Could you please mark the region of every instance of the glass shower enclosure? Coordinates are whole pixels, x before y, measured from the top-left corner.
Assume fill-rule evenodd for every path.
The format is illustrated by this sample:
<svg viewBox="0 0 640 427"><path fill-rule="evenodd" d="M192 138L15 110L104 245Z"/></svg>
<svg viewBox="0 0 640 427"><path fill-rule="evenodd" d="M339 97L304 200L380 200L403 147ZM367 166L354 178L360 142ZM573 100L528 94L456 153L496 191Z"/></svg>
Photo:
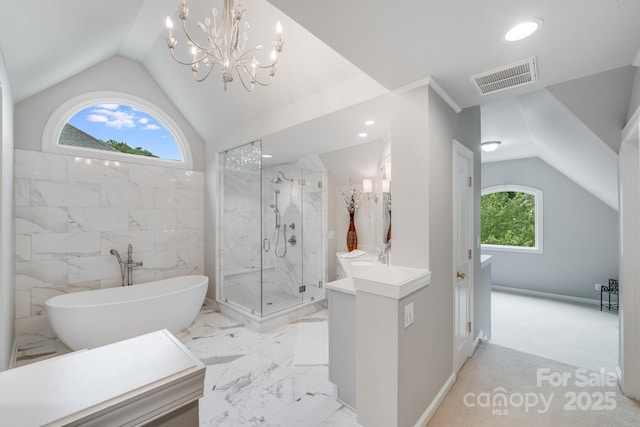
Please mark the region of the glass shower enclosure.
<svg viewBox="0 0 640 427"><path fill-rule="evenodd" d="M261 141L256 141L220 154L220 175L218 249L219 257L218 300L259 317L266 317L309 302L323 299L324 266L322 232L323 171L306 168L299 161L267 165L263 162Z"/></svg>

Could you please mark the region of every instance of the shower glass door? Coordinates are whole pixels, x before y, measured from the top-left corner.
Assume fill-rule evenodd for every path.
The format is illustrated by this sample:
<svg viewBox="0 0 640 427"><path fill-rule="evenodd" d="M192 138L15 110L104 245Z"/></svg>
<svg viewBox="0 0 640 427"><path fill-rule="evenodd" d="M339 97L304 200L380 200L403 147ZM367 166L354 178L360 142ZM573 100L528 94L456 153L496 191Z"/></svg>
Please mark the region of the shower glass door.
<svg viewBox="0 0 640 427"><path fill-rule="evenodd" d="M262 266L261 247L262 225L261 219L262 207L261 199L262 189L262 174L261 141L256 141L220 154L219 238L219 270L220 290L219 300L226 302L257 315L262 315Z"/></svg>
<svg viewBox="0 0 640 427"><path fill-rule="evenodd" d="M303 226L302 221L302 207L299 168L288 164L276 164L274 165L264 165L263 170L262 253L263 276L262 287L262 312L264 316L298 305L302 302L302 255L301 239Z"/></svg>
<svg viewBox="0 0 640 427"><path fill-rule="evenodd" d="M322 243L323 193L323 172L307 169L301 169L302 221L302 285L304 285L303 302L323 299L322 281L323 279L324 251Z"/></svg>

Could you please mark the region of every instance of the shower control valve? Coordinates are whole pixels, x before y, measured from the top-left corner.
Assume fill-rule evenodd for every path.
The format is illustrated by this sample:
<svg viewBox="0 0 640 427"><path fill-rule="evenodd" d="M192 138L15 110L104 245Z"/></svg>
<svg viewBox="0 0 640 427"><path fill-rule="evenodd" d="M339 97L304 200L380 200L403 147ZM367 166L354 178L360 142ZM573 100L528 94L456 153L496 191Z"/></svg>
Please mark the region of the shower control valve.
<svg viewBox="0 0 640 427"><path fill-rule="evenodd" d="M289 227L291 230L295 230L295 223L292 222L289 226Z"/></svg>
<svg viewBox="0 0 640 427"><path fill-rule="evenodd" d="M295 235L291 235L288 240L289 244L292 246L293 246L297 243L297 239L296 239Z"/></svg>

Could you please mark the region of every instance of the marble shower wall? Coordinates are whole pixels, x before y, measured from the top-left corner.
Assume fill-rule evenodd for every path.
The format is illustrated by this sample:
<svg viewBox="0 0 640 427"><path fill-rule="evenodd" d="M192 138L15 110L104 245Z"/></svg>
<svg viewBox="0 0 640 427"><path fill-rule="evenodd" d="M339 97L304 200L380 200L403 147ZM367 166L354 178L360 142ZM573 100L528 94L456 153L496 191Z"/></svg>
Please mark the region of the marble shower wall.
<svg viewBox="0 0 640 427"><path fill-rule="evenodd" d="M148 166L15 149L16 308L16 335L52 335L44 314L44 302L51 297L70 292L121 286L120 266L109 252L113 247L126 257L128 243L133 244L133 260L143 262L143 267L134 269L133 284L188 274L204 274L204 178L202 172L156 166Z"/></svg>

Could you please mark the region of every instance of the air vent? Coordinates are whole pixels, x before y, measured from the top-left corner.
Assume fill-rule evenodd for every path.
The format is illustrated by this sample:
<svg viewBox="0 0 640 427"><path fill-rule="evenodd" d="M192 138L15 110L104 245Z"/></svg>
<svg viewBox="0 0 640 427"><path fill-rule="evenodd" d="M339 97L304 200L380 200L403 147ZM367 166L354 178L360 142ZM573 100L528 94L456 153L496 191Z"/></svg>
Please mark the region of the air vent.
<svg viewBox="0 0 640 427"><path fill-rule="evenodd" d="M523 61L478 74L468 77L477 94L481 96L500 91L533 83L537 81L537 73L535 57L532 57Z"/></svg>

